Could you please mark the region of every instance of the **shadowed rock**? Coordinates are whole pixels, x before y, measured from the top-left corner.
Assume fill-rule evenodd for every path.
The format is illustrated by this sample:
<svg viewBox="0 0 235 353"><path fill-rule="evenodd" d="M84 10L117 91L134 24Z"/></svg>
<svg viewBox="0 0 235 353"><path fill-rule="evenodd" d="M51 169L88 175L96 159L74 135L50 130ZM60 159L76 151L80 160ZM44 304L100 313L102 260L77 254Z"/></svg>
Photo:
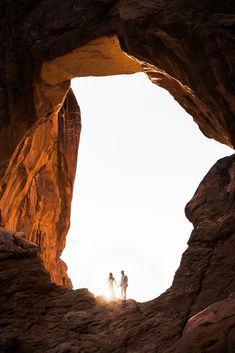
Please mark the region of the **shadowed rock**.
<svg viewBox="0 0 235 353"><path fill-rule="evenodd" d="M234 194L234 156L219 160L204 179L186 209L186 214L195 226L189 241L189 247L183 255L171 288L155 300L142 304L128 301L126 305L102 303L85 289L75 291L55 285L51 281L71 287L71 283L66 274L66 266L60 259L69 226L70 211L80 129L79 108L70 89L70 79L75 76L120 74L144 71L155 84L168 90L192 117L206 136L235 147L234 40L235 8L234 1L209 1L176 0L168 2L160 0L101 0L93 1L87 0L11 1L3 0L0 5L0 28L1 38L0 77L0 225L13 231L0 229L0 264L1 310L0 351L24 353L106 352L145 353L157 352L234 353L234 298L226 299L235 291L234 270ZM25 238L39 246L27 242L14 231L24 232ZM49 274L37 256L37 251Z"/></svg>

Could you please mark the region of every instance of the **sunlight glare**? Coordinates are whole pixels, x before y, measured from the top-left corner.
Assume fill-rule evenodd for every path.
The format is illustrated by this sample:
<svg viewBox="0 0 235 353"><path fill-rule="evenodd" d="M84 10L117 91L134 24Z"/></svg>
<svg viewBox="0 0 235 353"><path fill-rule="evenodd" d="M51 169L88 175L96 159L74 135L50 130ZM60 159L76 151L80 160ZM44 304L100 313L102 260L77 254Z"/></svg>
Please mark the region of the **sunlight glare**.
<svg viewBox="0 0 235 353"><path fill-rule="evenodd" d="M125 76L75 78L71 84L81 109L82 119L82 129L72 207L71 225L62 259L68 264L68 272L75 288L86 287L96 295L108 295L107 281L109 272L113 273L118 285L120 281L120 273L123 269L130 279L126 296L141 302L155 298L170 286L175 272L179 265L182 253L186 249L192 226L184 216L184 207L193 195L199 183L217 159L232 153L231 149L203 136L192 119L166 91L151 83L147 76L142 73ZM120 288L115 288L116 296L120 298Z"/></svg>

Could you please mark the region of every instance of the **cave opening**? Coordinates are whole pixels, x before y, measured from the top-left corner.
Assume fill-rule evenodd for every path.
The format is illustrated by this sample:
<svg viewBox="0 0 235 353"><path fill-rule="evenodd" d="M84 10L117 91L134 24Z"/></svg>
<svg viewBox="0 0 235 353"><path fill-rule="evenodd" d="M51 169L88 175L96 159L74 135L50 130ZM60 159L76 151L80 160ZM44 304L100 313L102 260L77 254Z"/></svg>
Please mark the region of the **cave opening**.
<svg viewBox="0 0 235 353"><path fill-rule="evenodd" d="M77 78L72 81L72 86L81 110L82 122L82 130L78 156L78 162L72 206L71 226L66 242L66 246L63 257L68 266L68 273L72 280L74 288L87 288L96 295L104 295L107 291L106 283L109 272L112 272L119 283L121 269L125 270L129 278L128 297L141 302L155 298L170 286L191 232L192 227L184 215L184 207L193 195L199 183L216 160L228 154L231 150L227 147L203 136L192 119L171 96L167 91L152 84L145 74L137 73L130 75L118 75L114 76Z"/></svg>

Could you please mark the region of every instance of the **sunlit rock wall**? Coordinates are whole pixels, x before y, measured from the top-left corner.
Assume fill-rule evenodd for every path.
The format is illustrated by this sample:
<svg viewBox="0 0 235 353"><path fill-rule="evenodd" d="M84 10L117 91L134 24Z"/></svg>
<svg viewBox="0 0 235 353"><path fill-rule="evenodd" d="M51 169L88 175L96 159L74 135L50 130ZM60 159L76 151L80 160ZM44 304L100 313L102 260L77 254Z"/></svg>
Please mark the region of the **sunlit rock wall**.
<svg viewBox="0 0 235 353"><path fill-rule="evenodd" d="M70 90L59 114L54 114L37 122L34 126L29 129L16 149L0 182L0 206L2 222L6 228L18 231L24 231L30 241L40 245L40 256L52 276L52 280L59 284L71 286L71 283L66 274L67 267L60 258L65 245L65 240L70 222L70 213L73 185L75 175L78 146L81 126L80 121L80 114L75 97Z"/></svg>

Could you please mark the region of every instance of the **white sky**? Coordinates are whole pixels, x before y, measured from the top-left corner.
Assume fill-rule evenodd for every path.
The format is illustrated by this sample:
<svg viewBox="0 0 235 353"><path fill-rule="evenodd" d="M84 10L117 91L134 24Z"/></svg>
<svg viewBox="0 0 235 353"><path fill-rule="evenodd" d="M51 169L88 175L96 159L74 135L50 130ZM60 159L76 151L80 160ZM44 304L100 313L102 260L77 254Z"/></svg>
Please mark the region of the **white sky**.
<svg viewBox="0 0 235 353"><path fill-rule="evenodd" d="M152 84L143 73L131 75L111 76L99 78L95 77L74 79L72 84L82 115L82 130L72 208L71 226L67 239L67 245L62 257L69 267L69 274L73 282L74 288L88 288L96 295L105 294L107 290L106 282L109 272L113 272L115 279L120 282L120 271L124 269L129 278L128 297L140 301L153 299L170 287L175 272L179 265L182 253L186 249L192 226L184 216L184 207L194 194L198 185L213 164L220 158L233 153L232 149L207 138L202 134L192 119L166 91ZM116 294L120 297L118 288Z"/></svg>

